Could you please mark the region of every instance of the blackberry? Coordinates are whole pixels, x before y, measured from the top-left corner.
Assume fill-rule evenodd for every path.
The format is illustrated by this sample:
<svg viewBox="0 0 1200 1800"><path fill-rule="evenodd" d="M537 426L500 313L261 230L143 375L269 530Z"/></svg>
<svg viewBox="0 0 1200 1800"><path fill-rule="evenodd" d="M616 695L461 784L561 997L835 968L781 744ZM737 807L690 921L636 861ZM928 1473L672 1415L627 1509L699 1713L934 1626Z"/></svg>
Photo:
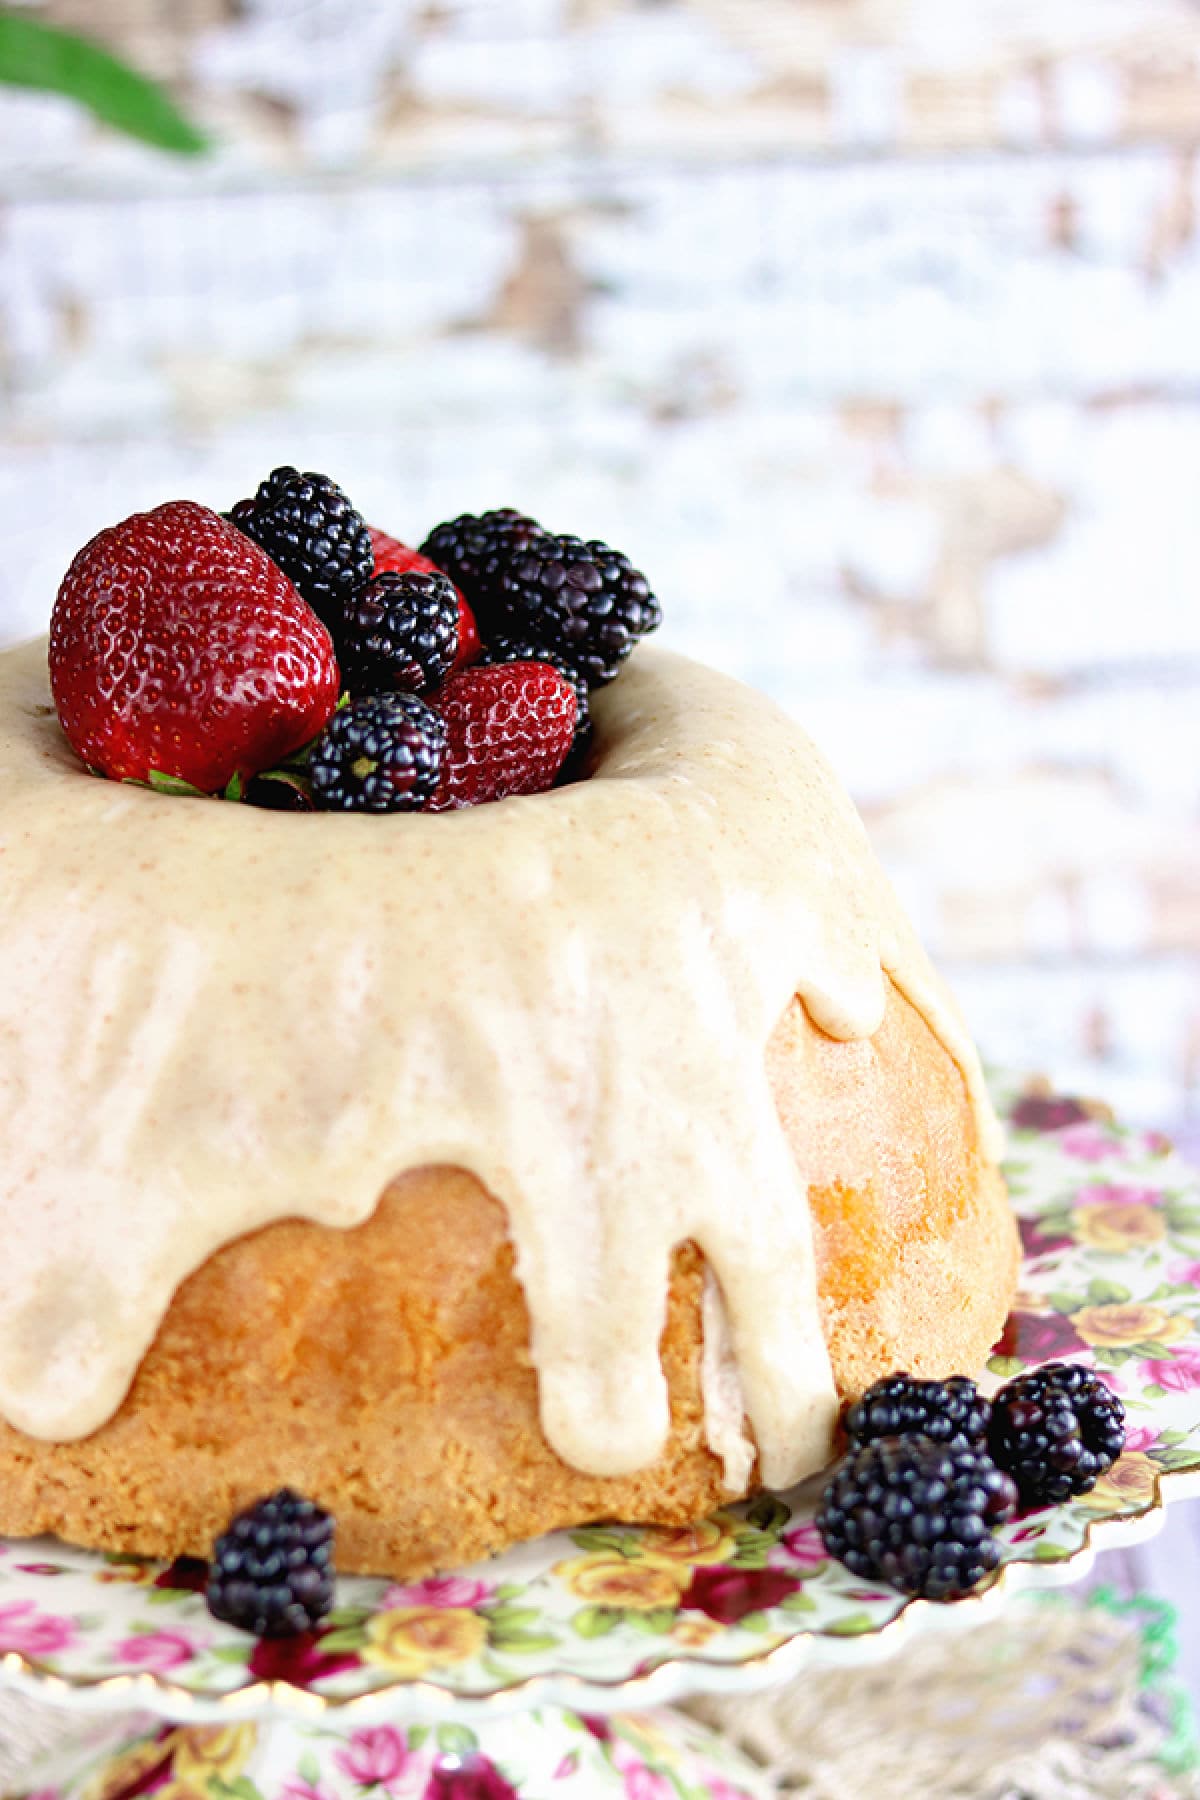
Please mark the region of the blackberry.
<svg viewBox="0 0 1200 1800"><path fill-rule="evenodd" d="M542 536L521 543L503 562L487 600L510 629L555 650L597 687L613 679L640 637L658 628L662 612L646 581L625 556L598 541L584 542L574 536Z"/></svg>
<svg viewBox="0 0 1200 1800"><path fill-rule="evenodd" d="M317 809L382 813L420 810L432 797L438 786L447 739L444 722L423 700L409 693L395 693L355 699L336 713L310 752L309 769L314 804Z"/></svg>
<svg viewBox="0 0 1200 1800"><path fill-rule="evenodd" d="M1125 1441L1124 1408L1118 1397L1092 1372L1074 1364L1059 1362L1044 1365L1005 1384L993 1402L988 1446L995 1461L1015 1478L1023 1504L1036 1506L1062 1502L1091 1490L1099 1476L1106 1473L1123 1451Z"/></svg>
<svg viewBox="0 0 1200 1800"><path fill-rule="evenodd" d="M570 681L577 698L576 720L570 758L575 759L583 753L590 741L592 733L589 700L589 689L586 677L556 651L537 644L530 639L502 635L494 636L486 645L481 660L483 664L502 664L527 661L548 663Z"/></svg>
<svg viewBox="0 0 1200 1800"><path fill-rule="evenodd" d="M490 510L481 515L463 514L436 527L420 546L420 552L447 574L471 605L485 638L491 619L487 602L501 569L517 549L534 538L546 536L541 526L534 520L512 508Z"/></svg>
<svg viewBox="0 0 1200 1800"><path fill-rule="evenodd" d="M438 685L450 671L459 647L459 599L452 582L442 573L384 571L376 576L347 603L337 638L338 657L346 689L352 693L367 694L401 690L419 693Z"/></svg>
<svg viewBox="0 0 1200 1800"><path fill-rule="evenodd" d="M334 1523L329 1513L286 1487L237 1515L215 1543L206 1592L207 1606L214 1617L260 1637L275 1638L294 1636L313 1629L331 1608L334 1594L333 1546Z"/></svg>
<svg viewBox="0 0 1200 1800"><path fill-rule="evenodd" d="M1016 1504L1016 1488L1010 1477L1000 1472L986 1454L974 1448L951 1448L917 1436L883 1438L852 1450L824 1489L817 1524L828 1552L860 1578L885 1580L907 1593L933 1600L952 1600L972 1590L1000 1563L1000 1549L991 1528L1011 1516Z"/></svg>
<svg viewBox="0 0 1200 1800"><path fill-rule="evenodd" d="M875 1382L845 1414L845 1429L852 1445L858 1447L879 1438L922 1435L950 1448L984 1447L991 1413L990 1403L978 1394L975 1383L959 1375L943 1381L917 1379L905 1373L897 1373Z"/></svg>
<svg viewBox="0 0 1200 1800"><path fill-rule="evenodd" d="M253 498L238 502L229 516L233 523L262 547L324 621L336 639L346 604L372 577L375 556L367 526L341 489L328 477L311 471L302 473L287 465L275 469Z"/></svg>

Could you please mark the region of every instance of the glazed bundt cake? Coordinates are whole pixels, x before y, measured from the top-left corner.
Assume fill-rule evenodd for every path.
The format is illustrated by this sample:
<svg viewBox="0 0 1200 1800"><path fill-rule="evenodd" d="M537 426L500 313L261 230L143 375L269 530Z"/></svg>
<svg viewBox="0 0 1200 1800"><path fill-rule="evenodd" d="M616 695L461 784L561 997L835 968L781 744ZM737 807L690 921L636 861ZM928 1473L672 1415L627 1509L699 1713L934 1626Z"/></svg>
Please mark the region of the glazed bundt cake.
<svg viewBox="0 0 1200 1800"><path fill-rule="evenodd" d="M591 699L596 731L585 780L436 816L407 809L382 818L195 803L88 777L55 717L43 642L0 655L0 1224L0 1532L156 1555L205 1554L236 1508L287 1484L335 1513L340 1568L406 1577L470 1560L551 1528L602 1518L681 1524L761 1485L785 1488L830 1460L839 1403L899 1366L933 1376L982 1366L1015 1287L1016 1234L997 1166L998 1136L970 1039L878 869L855 811L800 728L754 691L674 655L645 649Z"/></svg>

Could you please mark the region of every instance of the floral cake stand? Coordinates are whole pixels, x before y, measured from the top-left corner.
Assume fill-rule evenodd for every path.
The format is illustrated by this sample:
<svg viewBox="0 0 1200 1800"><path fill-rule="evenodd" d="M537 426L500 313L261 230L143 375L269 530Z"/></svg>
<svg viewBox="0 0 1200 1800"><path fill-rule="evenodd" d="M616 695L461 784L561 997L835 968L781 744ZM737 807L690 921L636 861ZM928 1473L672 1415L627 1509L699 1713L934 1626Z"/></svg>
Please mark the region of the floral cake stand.
<svg viewBox="0 0 1200 1800"><path fill-rule="evenodd" d="M1126 1402L1128 1448L1112 1472L1072 1505L1028 1514L1003 1529L1004 1565L987 1589L942 1608L863 1582L826 1558L812 1520L819 1484L731 1509L682 1532L603 1525L543 1539L487 1564L407 1586L352 1578L339 1584L337 1609L315 1634L280 1644L260 1644L212 1619L203 1605L201 1564L159 1565L74 1551L52 1542L0 1542L0 1684L93 1717L67 1753L43 1760L23 1792L26 1800L128 1800L145 1793L171 1800L355 1800L367 1794L417 1800L516 1800L516 1796L641 1800L761 1800L764 1778L737 1753L688 1719L657 1707L688 1694L747 1691L789 1678L811 1660L852 1662L885 1655L915 1630L959 1628L985 1617L1015 1588L1079 1578L1099 1547L1148 1535L1160 1526L1166 1501L1200 1491L1200 1179L1159 1135L1116 1126L1096 1106L1031 1091L1000 1096L1012 1124L1007 1172L1025 1249L1021 1293L989 1369L997 1382L1037 1362L1067 1356L1096 1368Z"/></svg>

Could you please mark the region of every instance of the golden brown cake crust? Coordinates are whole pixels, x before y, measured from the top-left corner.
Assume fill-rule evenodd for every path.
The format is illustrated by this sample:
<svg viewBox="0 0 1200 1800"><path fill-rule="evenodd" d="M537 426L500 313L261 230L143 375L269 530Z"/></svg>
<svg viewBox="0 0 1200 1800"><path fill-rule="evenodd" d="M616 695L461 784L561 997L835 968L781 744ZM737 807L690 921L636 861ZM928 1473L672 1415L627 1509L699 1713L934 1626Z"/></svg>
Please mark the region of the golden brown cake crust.
<svg viewBox="0 0 1200 1800"><path fill-rule="evenodd" d="M470 1174L438 1167L412 1172L392 1184L369 1221L347 1232L295 1220L273 1225L220 1251L182 1286L119 1414L88 1440L60 1445L35 1441L0 1422L0 1533L19 1536L53 1532L76 1544L162 1556L205 1554L235 1509L285 1483L321 1500L337 1515L340 1568L406 1577L467 1562L548 1530L605 1517L678 1525L727 1501L720 1464L706 1446L700 1381L702 1256L691 1243L676 1250L661 1354L671 1393L672 1435L659 1462L631 1477L593 1478L562 1463L542 1438L525 1309L501 1208ZM894 987L883 1026L870 1042L836 1042L817 1030L797 1003L778 1027L767 1054L773 1090L812 1204L825 1330L840 1393L853 1397L879 1375L904 1367L929 1376L979 1369L998 1335L1014 1290L1018 1256L1015 1226L999 1175L981 1160L963 1080L947 1052Z"/></svg>

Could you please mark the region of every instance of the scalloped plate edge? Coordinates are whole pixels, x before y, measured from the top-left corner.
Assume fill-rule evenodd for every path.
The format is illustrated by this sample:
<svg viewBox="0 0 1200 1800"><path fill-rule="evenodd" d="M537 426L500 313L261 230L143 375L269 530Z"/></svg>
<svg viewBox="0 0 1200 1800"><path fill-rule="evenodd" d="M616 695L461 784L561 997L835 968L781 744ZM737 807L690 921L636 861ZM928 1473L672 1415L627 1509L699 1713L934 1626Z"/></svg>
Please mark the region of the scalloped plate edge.
<svg viewBox="0 0 1200 1800"><path fill-rule="evenodd" d="M1167 1503L1200 1496L1200 1469L1158 1472L1153 1500L1140 1511L1090 1520L1080 1547L1056 1564L1016 1559L1005 1563L996 1579L978 1594L948 1605L911 1598L882 1629L853 1637L802 1631L781 1644L734 1663L696 1657L669 1657L637 1677L607 1683L567 1673L531 1675L526 1681L485 1696L464 1695L431 1681L418 1681L343 1700L317 1695L283 1682L260 1682L220 1697L202 1696L149 1672L82 1680L64 1677L15 1651L0 1655L0 1684L44 1703L94 1712L122 1709L149 1711L179 1724L281 1719L316 1721L332 1715L339 1723L415 1723L493 1718L545 1705L598 1714L663 1705L687 1695L748 1692L784 1683L810 1664L856 1666L886 1660L919 1629L968 1629L989 1619L1011 1596L1023 1590L1072 1584L1088 1575L1099 1551L1143 1541L1163 1528Z"/></svg>

